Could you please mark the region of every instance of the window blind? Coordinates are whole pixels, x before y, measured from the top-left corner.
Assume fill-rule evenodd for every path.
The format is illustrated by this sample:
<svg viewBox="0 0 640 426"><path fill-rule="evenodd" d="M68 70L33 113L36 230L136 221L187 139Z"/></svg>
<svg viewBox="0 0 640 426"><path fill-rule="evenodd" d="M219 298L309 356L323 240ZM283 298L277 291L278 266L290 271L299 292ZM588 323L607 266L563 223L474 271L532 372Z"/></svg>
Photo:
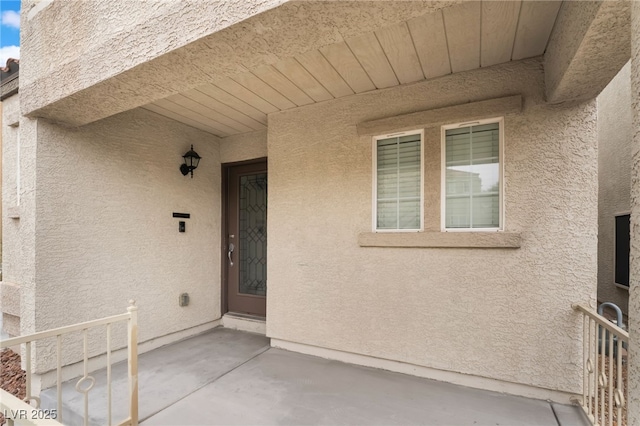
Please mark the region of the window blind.
<svg viewBox="0 0 640 426"><path fill-rule="evenodd" d="M446 168L445 173L445 224L446 228L498 228L500 224L500 204L499 123L480 125L446 130L445 139Z"/></svg>
<svg viewBox="0 0 640 426"><path fill-rule="evenodd" d="M377 184L376 188L377 200L377 229L420 229L421 199L421 134L403 136L377 140Z"/></svg>

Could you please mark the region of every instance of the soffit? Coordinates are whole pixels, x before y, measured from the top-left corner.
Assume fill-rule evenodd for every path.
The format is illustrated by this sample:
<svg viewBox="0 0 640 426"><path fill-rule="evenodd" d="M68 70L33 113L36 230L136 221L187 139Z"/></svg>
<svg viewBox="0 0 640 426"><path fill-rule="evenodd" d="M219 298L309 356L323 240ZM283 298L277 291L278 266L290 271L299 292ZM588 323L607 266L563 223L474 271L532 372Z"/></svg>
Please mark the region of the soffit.
<svg viewBox="0 0 640 426"><path fill-rule="evenodd" d="M553 1L526 1L473 1L451 7L333 44L229 77L225 77L188 91L164 98L143 107L149 110L221 137L266 129L267 114L342 97L412 83L445 75L542 55L546 49L561 3Z"/></svg>

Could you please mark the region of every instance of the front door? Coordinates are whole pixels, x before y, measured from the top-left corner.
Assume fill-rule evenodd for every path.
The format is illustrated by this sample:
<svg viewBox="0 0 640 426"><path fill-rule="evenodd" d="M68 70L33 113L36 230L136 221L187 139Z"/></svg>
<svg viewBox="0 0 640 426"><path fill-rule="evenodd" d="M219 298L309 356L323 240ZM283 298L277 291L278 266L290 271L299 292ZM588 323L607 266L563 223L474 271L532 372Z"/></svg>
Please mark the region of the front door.
<svg viewBox="0 0 640 426"><path fill-rule="evenodd" d="M267 268L267 162L264 162L232 166L227 169L227 177L226 236L227 240L226 253L226 294L228 311L262 316L266 316Z"/></svg>

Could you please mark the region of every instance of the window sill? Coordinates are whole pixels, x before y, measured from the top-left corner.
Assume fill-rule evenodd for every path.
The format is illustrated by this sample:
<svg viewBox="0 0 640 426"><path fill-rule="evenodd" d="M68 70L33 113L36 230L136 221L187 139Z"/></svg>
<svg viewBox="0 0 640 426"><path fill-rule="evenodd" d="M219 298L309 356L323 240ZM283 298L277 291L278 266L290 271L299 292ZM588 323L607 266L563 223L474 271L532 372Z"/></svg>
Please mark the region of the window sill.
<svg viewBox="0 0 640 426"><path fill-rule="evenodd" d="M358 244L362 247L390 247L413 248L506 248L511 249L520 248L521 244L521 234L516 232L428 232L406 233L369 233L361 233L358 238Z"/></svg>

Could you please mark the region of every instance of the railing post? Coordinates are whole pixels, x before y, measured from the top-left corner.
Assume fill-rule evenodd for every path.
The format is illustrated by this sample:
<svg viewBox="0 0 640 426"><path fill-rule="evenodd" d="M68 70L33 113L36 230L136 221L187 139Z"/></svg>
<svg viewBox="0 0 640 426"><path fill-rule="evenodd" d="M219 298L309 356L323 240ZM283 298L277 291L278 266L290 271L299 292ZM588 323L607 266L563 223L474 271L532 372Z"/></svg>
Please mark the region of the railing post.
<svg viewBox="0 0 640 426"><path fill-rule="evenodd" d="M130 300L130 306L126 309L129 312L130 318L128 322L128 374L130 405L130 413L131 425L136 426L138 425L138 370L137 347L138 338L137 307L134 300Z"/></svg>
<svg viewBox="0 0 640 426"><path fill-rule="evenodd" d="M71 333L81 332L83 343L83 376L75 383L75 390L84 395L84 420L85 424L89 423L88 405L88 394L94 386L95 382L94 377L89 375L89 347L88 330L103 325L107 326L107 365L108 389L107 404L109 408L109 424L111 420L111 324L127 321L128 339L127 343L128 367L128 379L130 398L129 415L122 425L138 425L139 420L138 407L138 351L137 347L138 337L137 308L134 301L130 301L130 305L125 313L99 319L43 331L24 336L0 340L0 350L6 348L25 344L22 361L26 371L26 388L27 394L25 401L21 401L0 389L0 410L20 410L25 411L24 405L28 407L31 402L36 402L35 409L40 407L40 397L34 396L40 394L41 384L40 377L32 373L32 356L35 343L40 340L56 338L56 376L57 410L59 422L46 419L39 419L33 424L61 424L63 406L62 387L62 337ZM9 407L6 400L11 398L15 400ZM13 419L7 418L8 425L12 423Z"/></svg>
<svg viewBox="0 0 640 426"><path fill-rule="evenodd" d="M628 416L623 408L628 405L625 400L629 390L625 386L625 378L622 373L623 367L623 345L629 345L629 333L596 312L588 306L578 304L572 306L574 310L580 311L583 318L583 394L581 405L593 425L604 426L623 425L627 424L631 425L636 423L624 421Z"/></svg>

